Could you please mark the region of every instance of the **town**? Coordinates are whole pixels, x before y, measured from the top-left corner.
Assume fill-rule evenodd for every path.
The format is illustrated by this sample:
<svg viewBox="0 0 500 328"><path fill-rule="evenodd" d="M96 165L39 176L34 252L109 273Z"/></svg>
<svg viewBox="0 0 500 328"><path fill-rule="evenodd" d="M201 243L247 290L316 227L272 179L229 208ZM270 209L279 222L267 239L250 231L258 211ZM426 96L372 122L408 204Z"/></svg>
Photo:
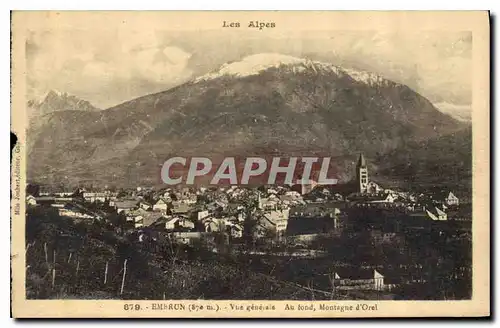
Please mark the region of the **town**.
<svg viewBox="0 0 500 328"><path fill-rule="evenodd" d="M458 198L451 189L422 193L385 188L371 180L365 158L361 153L357 161L355 179L349 183L332 185L319 185L314 183L293 185L270 185L257 187L225 186L158 188L140 186L133 189L99 188L77 188L73 190L33 185L27 187L27 214L34 219L44 211L86 226L104 225L116 235L133 241L134 245L156 253L159 240L168 240L169 245L179 245L189 249L201 249L219 258L230 256L237 261L244 261L251 271L305 291L309 298L378 299L460 299L471 297L472 212L470 200ZM106 281L108 274L108 262L105 266ZM45 258L48 263L47 249L45 245Z"/></svg>

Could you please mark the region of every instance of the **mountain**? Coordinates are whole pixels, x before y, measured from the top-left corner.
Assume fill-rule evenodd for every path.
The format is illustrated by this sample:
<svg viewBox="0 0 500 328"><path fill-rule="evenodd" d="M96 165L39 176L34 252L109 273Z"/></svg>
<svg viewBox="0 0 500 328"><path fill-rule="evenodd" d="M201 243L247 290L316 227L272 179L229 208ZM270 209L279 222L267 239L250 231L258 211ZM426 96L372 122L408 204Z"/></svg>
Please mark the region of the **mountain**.
<svg viewBox="0 0 500 328"><path fill-rule="evenodd" d="M97 111L101 110L93 106L90 102L81 99L75 96L69 94L65 92L61 92L56 90L50 90L46 95L39 100L29 100L27 105L32 117L34 114L35 116L44 115L54 112L59 111L73 110L90 111Z"/></svg>
<svg viewBox="0 0 500 328"><path fill-rule="evenodd" d="M291 156L323 155L333 157L338 178L343 182L351 178L357 153L364 152L369 160L410 144L432 139L437 139L463 129L466 125L437 110L428 100L404 85L391 81L372 73L347 69L330 64L276 54L260 54L247 57L238 62L228 63L217 70L166 91L141 97L102 111L56 111L49 114L39 134L35 136L29 151L28 177L32 180L53 182L109 184L111 180L118 185L153 184L159 182L161 164L170 156L209 156L216 159L226 156L274 155Z"/></svg>
<svg viewBox="0 0 500 328"><path fill-rule="evenodd" d="M455 119L464 122L471 122L471 118L472 110L471 105L461 105L450 103L445 102L435 103L436 108L442 112L449 115Z"/></svg>
<svg viewBox="0 0 500 328"><path fill-rule="evenodd" d="M29 150L32 147L34 142L38 139L38 135L46 128L48 121L52 118L52 114L58 112L78 111L81 112L97 112L101 109L96 108L89 102L67 93L55 90L51 90L38 100L31 99L27 102L28 132L29 137L27 141ZM79 113L72 113L73 116L77 117Z"/></svg>
<svg viewBox="0 0 500 328"><path fill-rule="evenodd" d="M446 185L453 190L456 195L465 197L471 195L472 167L472 128L468 127L448 135L419 142L413 142L408 144L403 148L398 148L388 153L378 157L373 161L378 165L377 170L380 175L393 178L392 180L421 191L433 189L431 187Z"/></svg>

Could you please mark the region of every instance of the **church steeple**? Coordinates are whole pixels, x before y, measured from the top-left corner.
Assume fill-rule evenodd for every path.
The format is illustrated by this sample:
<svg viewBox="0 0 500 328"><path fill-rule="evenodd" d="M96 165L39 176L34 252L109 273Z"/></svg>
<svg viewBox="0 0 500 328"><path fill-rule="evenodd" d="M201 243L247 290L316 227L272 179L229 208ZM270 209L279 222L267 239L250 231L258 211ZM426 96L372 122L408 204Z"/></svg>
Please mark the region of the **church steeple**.
<svg viewBox="0 0 500 328"><path fill-rule="evenodd" d="M366 167L366 162L363 154L361 153L358 160L357 168Z"/></svg>
<svg viewBox="0 0 500 328"><path fill-rule="evenodd" d="M367 191L368 179L368 171L365 159L363 154L360 154L356 168L356 180L358 187L358 192L362 193L366 193Z"/></svg>

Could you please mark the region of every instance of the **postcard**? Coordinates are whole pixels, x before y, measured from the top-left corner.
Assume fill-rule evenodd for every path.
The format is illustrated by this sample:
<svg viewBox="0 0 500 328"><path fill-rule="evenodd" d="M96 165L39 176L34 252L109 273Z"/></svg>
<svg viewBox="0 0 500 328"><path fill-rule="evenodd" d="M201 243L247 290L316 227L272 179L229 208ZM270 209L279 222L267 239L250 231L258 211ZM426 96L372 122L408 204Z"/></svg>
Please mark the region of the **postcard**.
<svg viewBox="0 0 500 328"><path fill-rule="evenodd" d="M484 317L490 315L490 120L489 13L478 11L371 12L367 11L13 11L12 16L12 132L18 137L11 157L12 316L18 318L304 318L423 317Z"/></svg>

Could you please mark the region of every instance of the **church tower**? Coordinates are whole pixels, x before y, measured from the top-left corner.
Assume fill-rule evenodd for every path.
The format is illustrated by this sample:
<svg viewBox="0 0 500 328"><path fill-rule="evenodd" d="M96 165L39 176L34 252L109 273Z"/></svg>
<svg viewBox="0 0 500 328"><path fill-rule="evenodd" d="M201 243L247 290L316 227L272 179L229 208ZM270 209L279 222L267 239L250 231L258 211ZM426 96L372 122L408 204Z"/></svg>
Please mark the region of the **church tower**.
<svg viewBox="0 0 500 328"><path fill-rule="evenodd" d="M364 158L363 154L360 154L356 168L356 180L358 187L358 192L362 193L366 193L367 191L368 179L368 170L366 164L365 158Z"/></svg>

